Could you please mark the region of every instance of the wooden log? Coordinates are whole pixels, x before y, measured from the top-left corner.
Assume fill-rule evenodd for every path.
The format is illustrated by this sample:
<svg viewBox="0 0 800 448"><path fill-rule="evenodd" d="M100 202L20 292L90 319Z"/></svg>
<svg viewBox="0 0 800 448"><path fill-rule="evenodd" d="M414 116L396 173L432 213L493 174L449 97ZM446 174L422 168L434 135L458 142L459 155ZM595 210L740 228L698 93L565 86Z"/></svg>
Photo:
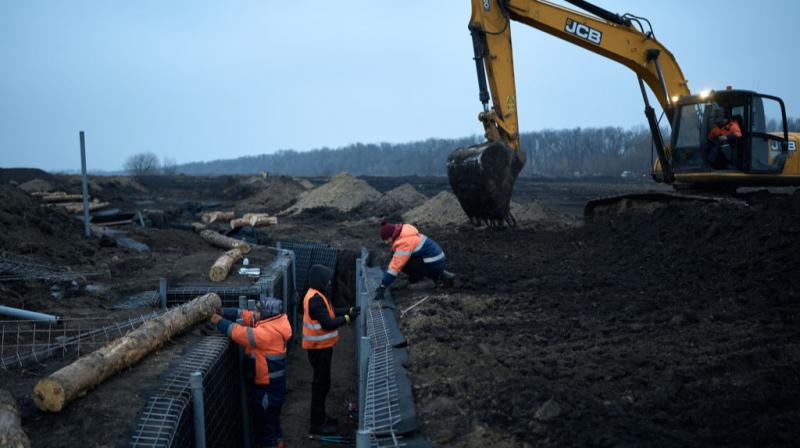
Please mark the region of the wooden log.
<svg viewBox="0 0 800 448"><path fill-rule="evenodd" d="M82 201L82 194L68 194L65 192L35 192L31 195L38 197L43 201L52 203L61 202L75 202Z"/></svg>
<svg viewBox="0 0 800 448"><path fill-rule="evenodd" d="M212 212L206 212L201 215L201 221L207 224L210 224L216 221L225 221L230 220L235 218L235 214L234 211L216 211Z"/></svg>
<svg viewBox="0 0 800 448"><path fill-rule="evenodd" d="M277 224L277 217L272 217L267 214L259 214L249 213L240 218L231 220L230 223L232 229L248 226L255 227L260 227Z"/></svg>
<svg viewBox="0 0 800 448"><path fill-rule="evenodd" d="M83 211L83 204L79 202L68 202L64 203L60 203L54 204L66 209L67 212L72 213L79 213ZM108 202L100 202L95 200L89 203L89 211L94 211L108 206L111 204Z"/></svg>
<svg viewBox="0 0 800 448"><path fill-rule="evenodd" d="M215 282L220 282L225 280L229 274L232 266L243 258L243 254L240 248L236 248L228 251L218 258L212 266L209 273L209 278Z"/></svg>
<svg viewBox="0 0 800 448"><path fill-rule="evenodd" d="M196 222L191 224L192 230L197 233L199 233L207 229L208 226L202 223Z"/></svg>
<svg viewBox="0 0 800 448"><path fill-rule="evenodd" d="M11 394L5 390L0 390L0 447L19 448L30 448L30 442L26 434L21 427L21 420L17 403Z"/></svg>
<svg viewBox="0 0 800 448"><path fill-rule="evenodd" d="M221 299L217 294L209 293L168 311L99 349L79 359L38 382L33 391L32 398L37 407L44 411L59 412L69 403L121 370L130 367L167 342L177 334L193 326L210 318L214 311L222 305Z"/></svg>
<svg viewBox="0 0 800 448"><path fill-rule="evenodd" d="M246 254L250 252L251 246L246 242L233 238L228 237L212 230L204 230L200 232L200 236L205 240L215 246L227 249L239 248L242 254Z"/></svg>

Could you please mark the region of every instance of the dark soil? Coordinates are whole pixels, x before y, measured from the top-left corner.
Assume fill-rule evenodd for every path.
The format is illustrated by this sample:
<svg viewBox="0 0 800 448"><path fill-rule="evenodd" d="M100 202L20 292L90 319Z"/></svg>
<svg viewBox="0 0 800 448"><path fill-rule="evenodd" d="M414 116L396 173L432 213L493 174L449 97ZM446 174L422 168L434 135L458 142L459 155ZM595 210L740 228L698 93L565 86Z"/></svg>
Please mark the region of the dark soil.
<svg viewBox="0 0 800 448"><path fill-rule="evenodd" d="M450 267L461 277L460 286L434 298L402 320L411 348L416 398L427 436L442 446L608 446L791 446L800 434L800 305L798 301L800 281L790 270L799 261L796 223L800 217L800 195L773 198L757 194L744 197L750 205L671 206L646 214L620 216L613 220L559 232L505 231L497 232L469 231L456 234L433 234L447 253ZM398 291L402 307L412 304L423 292Z"/></svg>

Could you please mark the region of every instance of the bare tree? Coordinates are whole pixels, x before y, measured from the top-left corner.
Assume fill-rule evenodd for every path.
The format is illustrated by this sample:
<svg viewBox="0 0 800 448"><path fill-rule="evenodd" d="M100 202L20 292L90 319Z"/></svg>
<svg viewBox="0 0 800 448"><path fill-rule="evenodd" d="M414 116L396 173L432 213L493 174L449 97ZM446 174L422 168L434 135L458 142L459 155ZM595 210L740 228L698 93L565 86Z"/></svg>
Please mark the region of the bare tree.
<svg viewBox="0 0 800 448"><path fill-rule="evenodd" d="M171 176L177 174L177 162L175 159L169 158L165 156L162 160L161 171L163 175Z"/></svg>
<svg viewBox="0 0 800 448"><path fill-rule="evenodd" d="M151 152L145 152L132 155L126 160L124 167L125 171L135 176L140 176L144 175L155 174L159 167L159 160L157 155Z"/></svg>

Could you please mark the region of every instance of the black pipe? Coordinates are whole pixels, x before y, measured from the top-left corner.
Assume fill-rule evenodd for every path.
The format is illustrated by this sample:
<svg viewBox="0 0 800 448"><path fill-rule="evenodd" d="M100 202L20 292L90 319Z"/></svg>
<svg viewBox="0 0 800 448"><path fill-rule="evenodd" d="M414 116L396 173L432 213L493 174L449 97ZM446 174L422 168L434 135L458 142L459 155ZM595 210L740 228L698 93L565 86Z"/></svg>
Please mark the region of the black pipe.
<svg viewBox="0 0 800 448"><path fill-rule="evenodd" d="M565 0L566 2L613 23L621 25L629 25L630 21L615 13L583 0Z"/></svg>

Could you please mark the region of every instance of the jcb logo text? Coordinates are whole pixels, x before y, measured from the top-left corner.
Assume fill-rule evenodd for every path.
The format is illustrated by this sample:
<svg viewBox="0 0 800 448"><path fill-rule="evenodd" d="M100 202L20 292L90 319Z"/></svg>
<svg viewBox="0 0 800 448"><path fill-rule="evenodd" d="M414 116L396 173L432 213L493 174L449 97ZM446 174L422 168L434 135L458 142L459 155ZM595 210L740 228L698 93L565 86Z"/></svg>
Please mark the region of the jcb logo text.
<svg viewBox="0 0 800 448"><path fill-rule="evenodd" d="M576 22L571 19L567 19L566 22L565 31L598 45L600 44L602 38L602 34L600 31L583 24Z"/></svg>

